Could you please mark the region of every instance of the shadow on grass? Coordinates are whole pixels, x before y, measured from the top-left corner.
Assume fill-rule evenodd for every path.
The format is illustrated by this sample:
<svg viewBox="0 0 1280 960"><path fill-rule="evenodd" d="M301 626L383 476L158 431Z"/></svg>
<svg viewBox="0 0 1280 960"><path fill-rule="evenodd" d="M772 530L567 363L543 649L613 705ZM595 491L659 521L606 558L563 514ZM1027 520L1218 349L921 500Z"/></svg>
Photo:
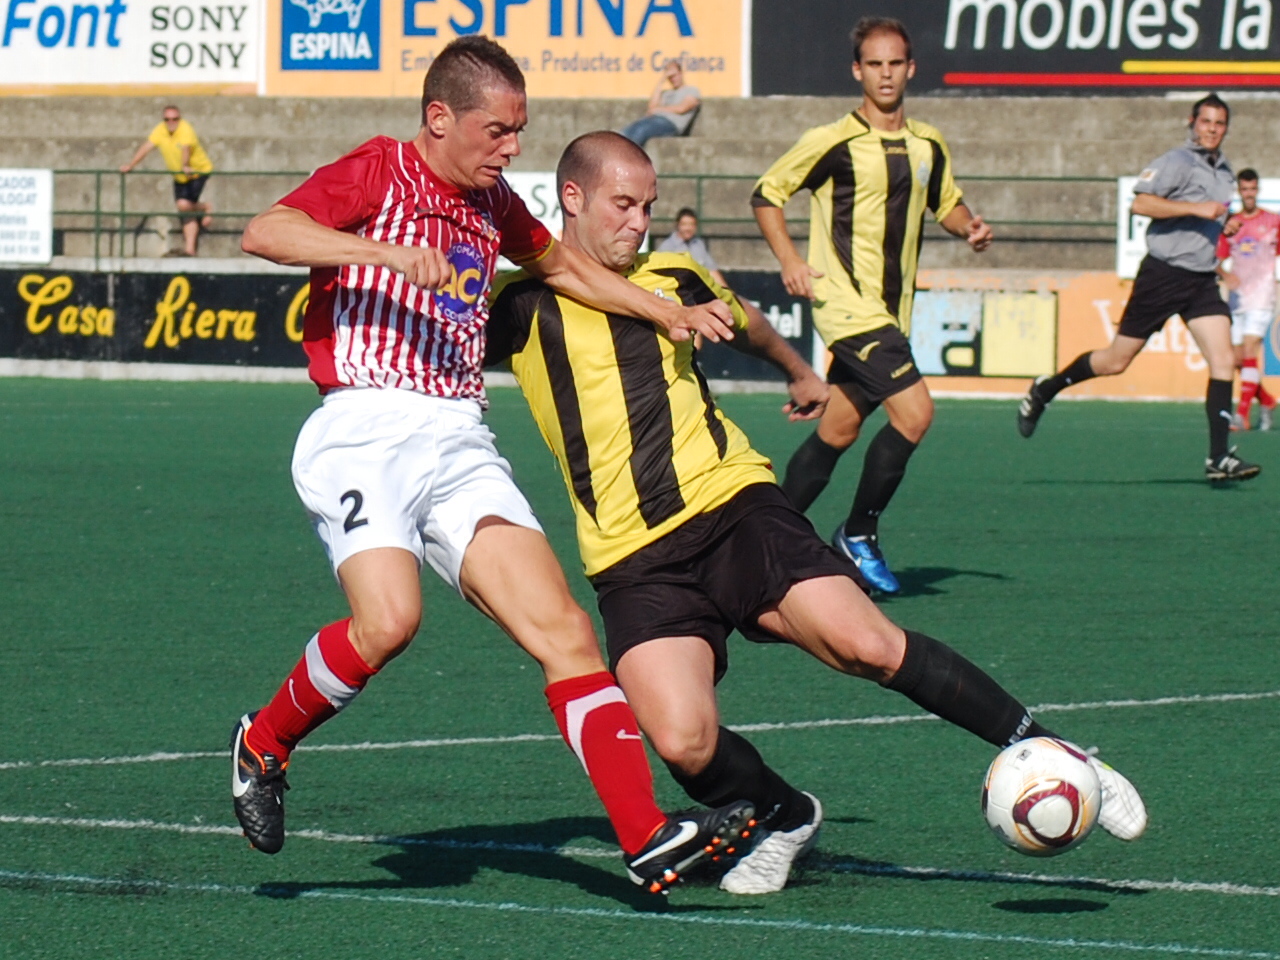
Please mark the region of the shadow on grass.
<svg viewBox="0 0 1280 960"><path fill-rule="evenodd" d="M1056 898L1052 899L1028 900L1011 900L999 901L992 904L994 908L1009 912L1025 914L1062 914L1096 912L1107 909L1110 904L1100 901L1077 899Z"/></svg>
<svg viewBox="0 0 1280 960"><path fill-rule="evenodd" d="M837 857L818 852L804 860L804 870L808 873L848 874L925 882L984 883L1104 893L1111 896L1145 896L1147 891L1129 888L1103 881L1077 877L1055 877L1048 875L994 871L905 866L886 861L877 861L851 857ZM1007 904L1037 904L1090 903L1086 901L1060 899L1036 901L1001 901ZM1071 912L1064 909L1055 911L1047 908L1037 911L1028 906L1022 912ZM1080 910L1105 908L1101 907L1079 907ZM1017 906L1008 906L1010 910L1019 910Z"/></svg>
<svg viewBox="0 0 1280 960"><path fill-rule="evenodd" d="M384 878L356 881L335 880L265 884L254 891L260 896L281 899L301 898L311 891L332 890L355 894L397 893L461 887L474 881L481 871L494 870L514 875L571 884L592 895L608 897L640 912L663 912L739 910L737 906L696 905L684 907L671 904L668 898L649 894L633 883L616 866L616 838L606 818L560 818L528 823L472 826L389 838L375 842L395 850L370 862L390 874Z"/></svg>
<svg viewBox="0 0 1280 960"><path fill-rule="evenodd" d="M902 588L897 597L938 595L945 593L935 585L957 577L971 577L983 579L1006 581L1010 579L1006 574L946 567L915 567L895 571ZM881 596L876 599L882 600L894 598Z"/></svg>

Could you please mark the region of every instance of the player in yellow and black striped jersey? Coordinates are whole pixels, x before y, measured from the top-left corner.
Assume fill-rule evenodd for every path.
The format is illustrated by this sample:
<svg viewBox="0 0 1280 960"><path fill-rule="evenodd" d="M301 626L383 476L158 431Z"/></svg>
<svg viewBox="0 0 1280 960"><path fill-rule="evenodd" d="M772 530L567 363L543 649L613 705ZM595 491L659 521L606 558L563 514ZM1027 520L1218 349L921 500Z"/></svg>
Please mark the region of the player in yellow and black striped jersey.
<svg viewBox="0 0 1280 960"><path fill-rule="evenodd" d="M694 357L693 341L674 343L648 324L608 314L553 292L542 282L521 272L498 281L488 335L488 358L510 355L511 364L543 436L561 464L576 514L579 545L587 576L593 576L703 512L718 507L748 485L775 482L768 459L751 448L744 434L715 404ZM633 283L673 301L690 304L719 299L731 306L737 331L747 333L750 322L742 305L687 254L657 252L639 256L626 275Z"/></svg>
<svg viewBox="0 0 1280 960"><path fill-rule="evenodd" d="M818 430L796 451L787 467L784 491L804 511L826 487L837 459L855 441L865 418L883 402L890 420L868 446L863 472L848 519L836 531L832 541L856 562L873 585L887 594L901 589L878 548L878 520L900 483L909 459L932 422L933 404L913 358L908 338L925 211L929 211L944 228L980 252L991 243L991 230L962 203L945 140L933 126L904 117L903 96L914 67L909 36L899 20L864 17L853 32L854 75L862 84L864 97L858 108L832 124L811 129L758 180L752 202L761 230L779 261L787 291L813 300L814 325L833 355L827 379L836 389ZM801 258L788 235L782 205L801 189L812 192L808 260Z"/></svg>
<svg viewBox="0 0 1280 960"><path fill-rule="evenodd" d="M650 742L692 799L712 806L743 798L761 812L762 839L721 881L731 893L765 893L783 889L793 861L812 845L822 820L821 802L789 785L741 735L720 726L714 686L727 668L727 636L735 628L752 640L789 642L846 674L873 679L996 745L1046 733L996 681L937 640L893 626L860 589L857 567L821 539L773 481L766 463L711 399L691 345L671 342L647 323L585 307L517 274L497 289L489 323L488 363L508 359L543 434L559 462L577 515L580 547L601 608L611 665ZM662 296L694 303L717 297L733 307L738 344L780 366L789 377L793 420L820 412L826 391L821 381L758 312L718 286L687 254L636 256L657 190L654 169L643 151L617 134L605 132L582 136L568 146L557 173L565 222L563 244Z"/></svg>

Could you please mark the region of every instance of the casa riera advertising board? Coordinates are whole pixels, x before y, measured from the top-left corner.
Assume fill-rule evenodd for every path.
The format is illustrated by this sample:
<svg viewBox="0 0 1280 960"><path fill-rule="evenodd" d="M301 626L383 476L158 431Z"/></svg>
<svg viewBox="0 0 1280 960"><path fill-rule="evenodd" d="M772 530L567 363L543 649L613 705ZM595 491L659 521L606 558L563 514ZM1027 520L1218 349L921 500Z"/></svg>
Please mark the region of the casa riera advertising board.
<svg viewBox="0 0 1280 960"><path fill-rule="evenodd" d="M510 51L526 75L529 94L535 97L647 97L670 59L682 61L687 81L705 96L738 96L748 91L750 0L274 0L267 11L265 92L270 95L309 96L420 96L423 77L438 52L454 38L482 33L495 39Z"/></svg>
<svg viewBox="0 0 1280 960"><path fill-rule="evenodd" d="M138 88L216 92L256 92L261 74L262 0L0 0L0 93L138 92Z"/></svg>

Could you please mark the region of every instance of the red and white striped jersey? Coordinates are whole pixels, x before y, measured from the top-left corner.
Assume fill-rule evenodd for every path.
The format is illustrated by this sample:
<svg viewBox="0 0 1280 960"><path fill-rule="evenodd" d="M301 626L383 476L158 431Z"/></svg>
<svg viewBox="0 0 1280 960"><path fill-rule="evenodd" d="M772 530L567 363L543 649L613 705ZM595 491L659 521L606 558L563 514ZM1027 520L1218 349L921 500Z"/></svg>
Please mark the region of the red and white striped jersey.
<svg viewBox="0 0 1280 960"><path fill-rule="evenodd" d="M279 203L298 209L320 224L372 240L408 246L434 247L444 251L453 268L449 281L440 291L426 291L385 267L357 266L313 269L303 337L311 378L324 394L337 387L355 386L412 390L432 396L484 400L481 366L484 353L488 294L500 253L517 262L534 262L548 251L554 240L502 178L488 190L463 191L437 178L412 144L379 136L316 172Z"/></svg>

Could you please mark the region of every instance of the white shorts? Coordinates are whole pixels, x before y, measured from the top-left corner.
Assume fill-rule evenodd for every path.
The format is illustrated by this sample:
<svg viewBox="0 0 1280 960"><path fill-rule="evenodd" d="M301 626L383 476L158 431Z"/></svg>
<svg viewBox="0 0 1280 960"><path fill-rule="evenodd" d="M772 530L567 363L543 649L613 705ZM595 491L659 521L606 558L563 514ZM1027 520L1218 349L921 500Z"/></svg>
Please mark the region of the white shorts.
<svg viewBox="0 0 1280 960"><path fill-rule="evenodd" d="M482 421L480 405L473 401L432 397L405 390L350 388L331 392L303 426L296 443L292 466L295 487L335 570L357 552L382 547L401 547L429 565L457 590L463 558L479 521L491 515L540 532L540 525L513 480L509 464L498 454L492 433Z"/></svg>
<svg viewBox="0 0 1280 960"><path fill-rule="evenodd" d="M1265 338L1275 315L1273 310L1249 310L1233 311L1231 315L1231 339L1233 345L1241 345L1246 336L1250 337Z"/></svg>

